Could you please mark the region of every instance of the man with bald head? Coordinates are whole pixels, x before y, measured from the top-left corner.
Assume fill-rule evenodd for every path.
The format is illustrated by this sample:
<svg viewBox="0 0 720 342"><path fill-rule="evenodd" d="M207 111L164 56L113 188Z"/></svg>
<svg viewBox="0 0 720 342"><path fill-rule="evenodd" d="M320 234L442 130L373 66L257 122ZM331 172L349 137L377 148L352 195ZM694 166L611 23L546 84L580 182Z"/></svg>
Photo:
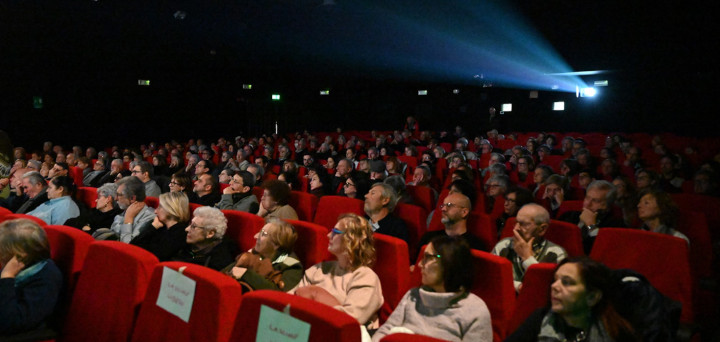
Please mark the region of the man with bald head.
<svg viewBox="0 0 720 342"><path fill-rule="evenodd" d="M468 244L471 249L483 250L487 250L483 242L471 233L467 231L467 219L471 211L471 202L468 197L460 193L453 193L446 197L440 207L442 217L441 221L445 227L445 230L431 231L424 234L419 242L419 246L427 245L433 238L439 236L458 236L464 239Z"/></svg>
<svg viewBox="0 0 720 342"><path fill-rule="evenodd" d="M540 262L547 263L557 263L564 259L567 255L565 251L562 247L543 238L549 226L550 220L549 212L543 207L534 203L524 205L518 212L516 223L513 230L513 237L502 239L493 249L491 253L508 259L512 263L513 271L514 284L516 291L520 290L525 272L532 265Z"/></svg>

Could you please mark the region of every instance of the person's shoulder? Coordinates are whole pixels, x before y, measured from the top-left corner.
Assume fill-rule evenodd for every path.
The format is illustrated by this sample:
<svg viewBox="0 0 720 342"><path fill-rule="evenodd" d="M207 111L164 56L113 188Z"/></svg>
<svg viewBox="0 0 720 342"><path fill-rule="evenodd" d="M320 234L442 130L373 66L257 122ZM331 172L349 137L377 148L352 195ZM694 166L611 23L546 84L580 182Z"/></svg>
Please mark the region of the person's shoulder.
<svg viewBox="0 0 720 342"><path fill-rule="evenodd" d="M513 238L511 237L507 237L502 239L494 246L494 249L498 249L498 248L502 249L503 248L507 248L510 244L511 243Z"/></svg>
<svg viewBox="0 0 720 342"><path fill-rule="evenodd" d="M487 305L482 298L470 292L467 296L459 301L459 303L465 306L472 307L476 311L489 311Z"/></svg>

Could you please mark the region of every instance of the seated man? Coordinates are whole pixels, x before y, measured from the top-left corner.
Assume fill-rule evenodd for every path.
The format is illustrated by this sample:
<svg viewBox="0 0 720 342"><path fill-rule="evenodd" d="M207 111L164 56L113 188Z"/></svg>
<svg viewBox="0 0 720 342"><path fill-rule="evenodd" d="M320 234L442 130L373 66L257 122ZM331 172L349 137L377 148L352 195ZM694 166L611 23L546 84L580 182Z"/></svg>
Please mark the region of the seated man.
<svg viewBox="0 0 720 342"><path fill-rule="evenodd" d="M364 210L369 219L369 223L374 232L389 235L404 240L409 245L409 239L408 230L403 220L397 217L392 214L398 201L397 195L390 184L380 183L374 183L369 192L365 195Z"/></svg>
<svg viewBox="0 0 720 342"><path fill-rule="evenodd" d="M155 217L155 212L153 208L149 207L144 203L145 197L145 185L136 177L125 177L118 181L118 186L116 199L119 207L125 211L115 217L110 229L114 233L114 237L105 229L98 229L94 235L98 239L116 239L128 243L141 233L141 228L149 226L149 223L153 221Z"/></svg>
<svg viewBox="0 0 720 342"><path fill-rule="evenodd" d="M561 247L545 239L544 236L549 226L550 220L549 214L546 209L539 205L532 203L523 206L519 211L517 215L517 221L513 230L514 236L503 239L499 241L492 251L493 254L506 258L512 263L513 271L514 284L516 291L520 291L522 284L522 280L527 269L532 265L540 262L547 263L558 263L567 256L565 250Z"/></svg>
<svg viewBox="0 0 720 342"><path fill-rule="evenodd" d="M471 211L471 202L469 198L461 193L453 193L448 195L440 206L442 216L441 221L445 227L445 230L434 231L430 231L424 234L421 239L418 246L422 246L428 244L434 237L443 235L450 236L459 236L467 242L471 249L481 250L485 251L487 248L481 240L474 235L467 231L467 219Z"/></svg>
<svg viewBox="0 0 720 342"><path fill-rule="evenodd" d="M208 174L201 174L198 178L193 187L193 191L198 197L190 202L206 206L213 206L220 201L219 184L217 180L212 175Z"/></svg>
<svg viewBox="0 0 720 342"><path fill-rule="evenodd" d="M106 173L95 182L93 186L99 187L107 183L113 183L116 179L118 174L122 172L124 167L122 159L113 159L110 164L110 171Z"/></svg>
<svg viewBox="0 0 720 342"><path fill-rule="evenodd" d="M47 188L47 184L39 172L35 171L25 173L22 177L22 187L24 195L27 199L19 207L15 212L19 214L26 214L36 208L43 203L48 202Z"/></svg>
<svg viewBox="0 0 720 342"><path fill-rule="evenodd" d="M616 194L616 190L613 184L603 180L596 180L589 185L584 199L582 211L572 211L564 214L558 219L578 225L581 229L585 253L589 255L591 249L598 232L598 228L607 227L625 227L624 221L622 216L614 215L612 209Z"/></svg>
<svg viewBox="0 0 720 342"><path fill-rule="evenodd" d="M47 180L49 180L56 176L69 176L69 167L67 163L55 163L55 164L52 169L49 170Z"/></svg>
<svg viewBox="0 0 720 342"><path fill-rule="evenodd" d="M227 220L224 215L219 209L205 206L195 210L193 214L193 218L190 224L185 230L187 231L186 242L186 246L177 253L171 260L175 261L187 262L208 267L219 271L234 261L235 251L232 244L223 238L227 228Z"/></svg>
<svg viewBox="0 0 720 342"><path fill-rule="evenodd" d="M255 181L254 177L249 171L239 171L233 175L230 182L230 186L226 187L223 191L220 202L217 203L216 207L220 209L229 209L248 212L254 214L258 213L259 203L252 191Z"/></svg>
<svg viewBox="0 0 720 342"><path fill-rule="evenodd" d="M105 166L104 160L98 159L93 166L93 171L89 172L83 179L83 185L85 186L98 187L98 183L101 178L107 173Z"/></svg>
<svg viewBox="0 0 720 342"><path fill-rule="evenodd" d="M155 181L151 179L153 175L153 166L149 162L145 161L139 161L132 169L132 175L136 177L144 184L145 190L145 196L157 197L161 194L161 190Z"/></svg>

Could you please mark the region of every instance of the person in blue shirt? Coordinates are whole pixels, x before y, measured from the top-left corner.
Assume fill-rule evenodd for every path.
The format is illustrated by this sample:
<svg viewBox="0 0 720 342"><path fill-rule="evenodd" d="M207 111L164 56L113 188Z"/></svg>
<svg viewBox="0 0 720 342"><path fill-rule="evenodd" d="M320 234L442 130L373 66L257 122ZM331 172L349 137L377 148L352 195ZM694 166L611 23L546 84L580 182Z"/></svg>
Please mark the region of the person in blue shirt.
<svg viewBox="0 0 720 342"><path fill-rule="evenodd" d="M39 218L43 220L48 224L53 225L63 225L68 219L78 217L80 213L78 206L73 200L71 195L74 193L75 187L72 178L67 176L56 176L50 181L47 189L48 201L42 204L28 214Z"/></svg>

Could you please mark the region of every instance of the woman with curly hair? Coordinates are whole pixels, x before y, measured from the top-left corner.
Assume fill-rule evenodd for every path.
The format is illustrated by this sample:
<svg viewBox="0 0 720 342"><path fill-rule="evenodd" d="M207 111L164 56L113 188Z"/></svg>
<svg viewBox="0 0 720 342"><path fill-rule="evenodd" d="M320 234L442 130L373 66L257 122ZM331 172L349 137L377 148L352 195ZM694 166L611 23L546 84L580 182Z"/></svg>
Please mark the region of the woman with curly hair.
<svg viewBox="0 0 720 342"><path fill-rule="evenodd" d="M336 257L338 261L328 261L317 264L309 268L295 290L294 294L331 306L352 316L362 325L369 329L374 329L379 327L377 312L384 302L380 281L376 274L370 267L375 261L375 252L373 236L373 232L366 219L355 214L342 214L335 226L328 234L329 242L328 250Z"/></svg>
<svg viewBox="0 0 720 342"><path fill-rule="evenodd" d="M679 209L673 201L671 196L667 192L656 189L648 189L640 193L640 199L637 205L638 218L643 221L642 229L648 231L674 236L682 239L689 243L689 239L682 233L674 229L677 224Z"/></svg>

